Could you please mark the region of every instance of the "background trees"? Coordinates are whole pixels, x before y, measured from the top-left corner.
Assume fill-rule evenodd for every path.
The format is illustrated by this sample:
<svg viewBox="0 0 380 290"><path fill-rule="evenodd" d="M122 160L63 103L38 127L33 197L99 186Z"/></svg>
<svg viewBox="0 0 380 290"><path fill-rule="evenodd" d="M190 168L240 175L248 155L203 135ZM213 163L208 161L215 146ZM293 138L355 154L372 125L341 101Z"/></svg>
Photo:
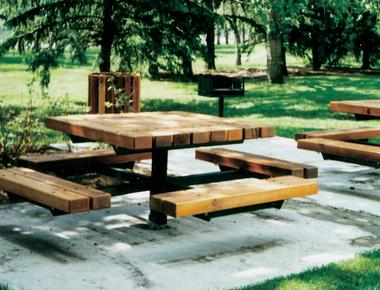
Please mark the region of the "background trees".
<svg viewBox="0 0 380 290"><path fill-rule="evenodd" d="M269 82L282 83L286 74L286 52L306 58L314 69L319 69L323 66L338 66L345 56L351 54L362 61L362 68L368 69L378 61L380 56L379 0L326 0L322 1L304 0L243 0L239 1L225 0L171 0L163 1L141 0L124 1L110 0L0 0L0 19L4 20L7 36L5 40L0 42L0 55L10 49L18 49L20 53L27 52L30 60L30 70L40 72L42 85L47 85L50 77L49 69L59 66L59 59L69 52L72 58L79 62L85 62L87 48L100 47L98 62L100 71L121 70L134 70L138 68L146 68L151 77L157 77L160 71L183 74L189 78L193 76L192 62L195 57L203 58L209 70L215 70L215 43L223 35L226 43L234 40L236 47L236 65L242 65L242 51L252 50L257 42L265 41L267 45L267 65Z"/></svg>
<svg viewBox="0 0 380 290"><path fill-rule="evenodd" d="M155 74L161 66L170 71L178 68L177 63L183 63L185 74L191 74L189 63L192 55L198 54L207 58L204 48L201 44L200 34L205 31L200 20L204 21L213 18L212 11L208 11L204 3L194 0L181 0L155 1L141 0L127 1L105 0L98 1L92 0L47 0L43 1L21 0L1 0L1 14L5 21L5 26L11 31L11 35L0 45L0 53L16 47L26 48L30 53L30 69L41 72L43 86L49 82L49 69L57 66L59 58L63 56L68 47L72 52L72 57L79 61L85 61L85 52L89 47L94 46L100 47L99 60L99 71L111 71L112 55L116 57L114 61L120 69L132 70L142 63L149 63L151 72ZM161 55L166 61L159 62Z"/></svg>

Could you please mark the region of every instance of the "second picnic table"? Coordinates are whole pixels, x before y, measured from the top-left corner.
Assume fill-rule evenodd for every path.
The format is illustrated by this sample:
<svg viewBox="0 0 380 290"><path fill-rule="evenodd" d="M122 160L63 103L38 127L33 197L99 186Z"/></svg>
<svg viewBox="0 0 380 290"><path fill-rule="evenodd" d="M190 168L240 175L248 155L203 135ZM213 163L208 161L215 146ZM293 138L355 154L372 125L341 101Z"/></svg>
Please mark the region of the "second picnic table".
<svg viewBox="0 0 380 290"><path fill-rule="evenodd" d="M115 146L116 151L124 154L148 151L152 153L151 194L166 192L167 167L168 159L168 150L184 148L240 143L247 139L262 137L270 137L274 135L274 128L266 125L249 125L226 119L207 115L184 112L146 112L142 113L109 114L87 115L79 115L52 117L48 118L46 122L47 127L74 136L105 143ZM158 224L166 223L166 216L151 210L149 219Z"/></svg>

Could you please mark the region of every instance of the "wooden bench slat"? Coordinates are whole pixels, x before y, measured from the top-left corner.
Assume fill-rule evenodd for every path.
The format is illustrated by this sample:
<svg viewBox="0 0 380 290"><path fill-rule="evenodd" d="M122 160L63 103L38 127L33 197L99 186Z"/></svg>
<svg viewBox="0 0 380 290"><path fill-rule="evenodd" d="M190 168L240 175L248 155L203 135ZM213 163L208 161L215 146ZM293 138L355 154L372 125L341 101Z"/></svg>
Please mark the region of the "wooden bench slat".
<svg viewBox="0 0 380 290"><path fill-rule="evenodd" d="M92 188L84 186L83 185L66 180L50 175L46 174L27 168L16 168L14 169L7 169L11 172L22 175L22 174L34 180L41 181L47 184L58 187L64 190L69 190L78 194L85 197L89 198L90 203L89 208L93 210L98 209L105 208L109 208L111 205L111 194Z"/></svg>
<svg viewBox="0 0 380 290"><path fill-rule="evenodd" d="M298 148L303 149L345 157L357 158L362 159L374 161L380 161L380 147L360 144L334 140L317 138L311 139L304 139L298 140Z"/></svg>
<svg viewBox="0 0 380 290"><path fill-rule="evenodd" d="M196 159L211 162L219 165L261 174L274 177L275 176L291 175L306 178L316 178L318 175L318 168L316 167L292 162L244 152L230 150L223 148L206 148L196 150Z"/></svg>
<svg viewBox="0 0 380 290"><path fill-rule="evenodd" d="M107 165L116 164L120 164L124 163L152 158L152 153L148 152L122 155L118 155L111 149L102 149L98 150L89 151L81 152L62 152L51 154L46 154L23 156L20 159L24 162L36 165L39 164L41 165L46 164L55 164L59 166L63 166L66 162L72 164L73 161L78 162L78 161L83 162L94 162L103 164Z"/></svg>
<svg viewBox="0 0 380 290"><path fill-rule="evenodd" d="M0 170L0 189L11 193L21 197L55 209L57 209L66 213L75 213L89 210L89 198L79 194L69 189L63 189L62 187L52 184L47 183L42 180L33 179L28 176L26 176L22 173L7 169Z"/></svg>
<svg viewBox="0 0 380 290"><path fill-rule="evenodd" d="M329 106L330 110L338 112L350 113L362 115L375 116L380 117L380 100L361 100L359 101L334 101L330 102Z"/></svg>
<svg viewBox="0 0 380 290"><path fill-rule="evenodd" d="M358 129L351 129L333 130L317 131L309 132L297 133L295 139L297 140L301 139L318 138L331 139L335 140L348 141L352 141L361 140L380 137L380 129L376 128L362 128Z"/></svg>
<svg viewBox="0 0 380 290"><path fill-rule="evenodd" d="M247 179L243 181L207 185L197 188L167 193L154 195L150 197L150 209L175 217L181 217L214 212L229 209L255 205L284 200L297 197L300 197L317 193L318 189L317 182L293 176L282 176L263 180L257 179Z"/></svg>

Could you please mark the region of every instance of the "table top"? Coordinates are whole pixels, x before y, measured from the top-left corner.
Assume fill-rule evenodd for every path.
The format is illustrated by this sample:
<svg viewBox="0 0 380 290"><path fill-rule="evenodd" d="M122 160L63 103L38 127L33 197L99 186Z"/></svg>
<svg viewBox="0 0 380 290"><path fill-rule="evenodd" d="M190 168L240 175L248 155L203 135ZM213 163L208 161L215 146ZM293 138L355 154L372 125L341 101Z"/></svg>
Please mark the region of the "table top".
<svg viewBox="0 0 380 290"><path fill-rule="evenodd" d="M232 120L208 115L176 111L174 112L154 112L111 114L97 114L77 115L54 117L47 118L46 122L46 126L51 129L57 130L68 134L106 143L132 150L146 150L154 148L171 148L187 146L211 145L215 144L235 142L242 142L246 139L269 137L274 136L274 127L263 125L242 123Z"/></svg>

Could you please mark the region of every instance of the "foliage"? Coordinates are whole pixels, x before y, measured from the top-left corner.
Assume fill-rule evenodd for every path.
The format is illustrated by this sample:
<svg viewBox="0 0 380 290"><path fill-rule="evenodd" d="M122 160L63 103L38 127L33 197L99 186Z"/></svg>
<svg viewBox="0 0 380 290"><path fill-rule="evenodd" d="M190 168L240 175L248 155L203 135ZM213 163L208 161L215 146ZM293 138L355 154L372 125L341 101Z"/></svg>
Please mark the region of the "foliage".
<svg viewBox="0 0 380 290"><path fill-rule="evenodd" d="M294 274L289 276L272 279L256 285L252 285L241 288L238 289L242 290L254 290L258 289L263 290L268 289L275 290L279 289L283 290L292 289L303 289L307 290L326 289L379 289L380 285L380 249L357 256L355 259L340 263L334 263L318 268L308 270L299 274Z"/></svg>
<svg viewBox="0 0 380 290"><path fill-rule="evenodd" d="M365 9L359 5L352 12L356 24L353 28L354 36L353 42L353 46L352 50L357 59L362 58L362 68L367 69L375 65L380 58L380 33L377 28L377 16L375 12Z"/></svg>
<svg viewBox="0 0 380 290"><path fill-rule="evenodd" d="M0 290L11 290L11 289L8 285L4 284L1 284L0 282Z"/></svg>
<svg viewBox="0 0 380 290"><path fill-rule="evenodd" d="M70 57L80 63L86 62L86 51L91 47L100 47L98 62L100 71L110 71L112 63L121 70L134 70L145 63L153 63L158 68L162 67L170 71L176 70L182 63L183 59L190 59L195 55L204 55L204 46L201 42L200 35L205 30L201 22L215 15L200 1L194 0L149 1L145 0L124 1L106 0L101 1L91 0L86 1L58 0L35 1L31 0L1 0L0 18L6 19L4 25L10 34L0 45L0 55L10 49L17 47L20 52L28 52L30 61L29 70L38 72L41 77L41 85L46 86L50 79L50 68L56 68L59 64L58 59L64 56L66 50L70 49Z"/></svg>
<svg viewBox="0 0 380 290"><path fill-rule="evenodd" d="M46 135L45 120L47 116L61 115L66 114L72 110L67 98L52 98L48 96L44 96L43 100L36 104L30 98L26 107L22 107L7 105L0 101L0 167L7 167L16 164L19 157L29 152L33 152L38 151L49 144L49 139Z"/></svg>
<svg viewBox="0 0 380 290"><path fill-rule="evenodd" d="M379 57L379 52L380 35L377 31L377 23L376 12L373 11L374 7L366 5L366 1L356 0L349 0L335 1L331 0L321 1L302 0L297 4L299 8L299 16L295 23L284 23L285 31L284 36L290 52L301 57L307 57L314 69L318 69L323 65L335 66L350 52L354 52L358 58L366 48L373 65ZM374 4L377 1L367 1Z"/></svg>

